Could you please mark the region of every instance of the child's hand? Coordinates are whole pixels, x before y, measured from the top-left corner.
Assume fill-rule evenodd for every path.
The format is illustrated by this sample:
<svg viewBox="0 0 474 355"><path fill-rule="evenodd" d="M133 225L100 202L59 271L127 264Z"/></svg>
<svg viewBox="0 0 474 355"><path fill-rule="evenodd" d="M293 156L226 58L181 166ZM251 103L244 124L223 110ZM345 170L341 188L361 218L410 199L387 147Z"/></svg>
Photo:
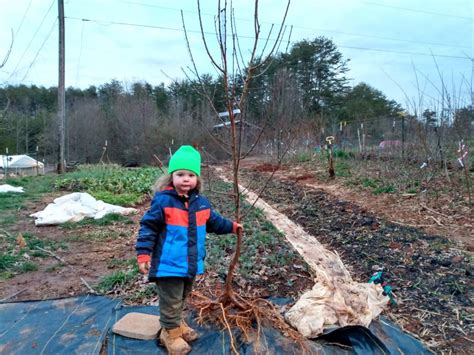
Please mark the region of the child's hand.
<svg viewBox="0 0 474 355"><path fill-rule="evenodd" d="M150 269L150 261L146 261L148 262L138 262L138 267L140 272L144 274L147 274L149 269Z"/></svg>
<svg viewBox="0 0 474 355"><path fill-rule="evenodd" d="M235 229L237 234L239 231L243 233L243 225L242 225L238 223L236 223Z"/></svg>

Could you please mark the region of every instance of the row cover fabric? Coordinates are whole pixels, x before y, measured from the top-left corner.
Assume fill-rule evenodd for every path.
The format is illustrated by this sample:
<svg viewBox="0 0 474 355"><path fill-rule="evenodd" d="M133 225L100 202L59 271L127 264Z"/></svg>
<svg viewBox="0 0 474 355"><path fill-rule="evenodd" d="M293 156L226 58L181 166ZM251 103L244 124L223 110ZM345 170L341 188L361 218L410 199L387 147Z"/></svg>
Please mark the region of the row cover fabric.
<svg viewBox="0 0 474 355"><path fill-rule="evenodd" d="M383 294L384 291L382 287L373 283L361 283L355 282L351 279L342 278L338 279L320 272L315 279L315 284L312 289L304 293L291 309L285 315L286 320L302 334L305 338L314 338L323 333L325 329L329 328L335 325L342 327L350 325L360 325L368 327L375 318L386 308L389 298Z"/></svg>
<svg viewBox="0 0 474 355"><path fill-rule="evenodd" d="M330 330L316 339L304 341L308 352L314 354L355 354L359 355L384 354L432 354L415 338L405 333L397 326L385 318L381 317L371 322L370 327L356 326L349 326ZM255 339L248 343L244 342L241 333L234 330L233 335L239 354L243 355L258 354L302 354L302 349L275 329L263 326L258 345ZM196 315L192 312L188 312L187 320L188 324L199 332L200 338L192 343L192 350L189 354L232 354L229 336L227 330L223 330L211 325L198 325L195 319ZM134 354L167 354L166 349L158 345L156 340L139 340L121 336L109 331L107 347L107 355ZM114 309L114 321L117 321L130 312L136 312L159 315L159 306L138 306L134 307L122 305ZM291 300L285 299L272 299L274 303L286 304Z"/></svg>
<svg viewBox="0 0 474 355"><path fill-rule="evenodd" d="M114 213L124 215L132 214L137 212L137 209L133 208L126 208L106 203L100 200L97 200L89 194L76 192L57 198L42 211L31 214L30 217L35 217L35 226L50 225L55 225L70 222L78 222L87 217L97 219L101 219L107 214Z"/></svg>
<svg viewBox="0 0 474 355"><path fill-rule="evenodd" d="M23 187L15 187L8 184L2 184L4 185L0 185L0 193L5 193L12 192L19 193L23 193L24 191Z"/></svg>
<svg viewBox="0 0 474 355"><path fill-rule="evenodd" d="M107 332L113 324L113 315L112 310L121 302L107 297L86 295L78 297L49 300L21 302L0 303L0 354L72 354L76 353L83 354L99 354Z"/></svg>

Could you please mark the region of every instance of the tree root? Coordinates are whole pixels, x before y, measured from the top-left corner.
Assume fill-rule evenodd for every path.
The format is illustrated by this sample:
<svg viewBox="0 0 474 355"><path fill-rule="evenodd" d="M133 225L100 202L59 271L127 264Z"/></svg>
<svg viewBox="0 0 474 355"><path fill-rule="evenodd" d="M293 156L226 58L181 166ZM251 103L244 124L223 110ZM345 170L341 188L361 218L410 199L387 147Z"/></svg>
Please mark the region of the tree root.
<svg viewBox="0 0 474 355"><path fill-rule="evenodd" d="M223 329L227 329L230 337L232 351L238 354L234 338L232 333L232 329L236 329L240 330L245 341L249 341L253 335L256 336L255 346L259 346L262 329L262 325L268 325L278 330L285 336L290 338L301 347L303 354L307 351L304 341L305 339L285 321L283 317L272 303L267 300L261 298L249 299L245 299L241 296L232 292L228 293L224 292L221 296L214 300L204 295L198 291L193 291L188 299L188 303L198 310L198 317L197 321L199 324L212 323Z"/></svg>

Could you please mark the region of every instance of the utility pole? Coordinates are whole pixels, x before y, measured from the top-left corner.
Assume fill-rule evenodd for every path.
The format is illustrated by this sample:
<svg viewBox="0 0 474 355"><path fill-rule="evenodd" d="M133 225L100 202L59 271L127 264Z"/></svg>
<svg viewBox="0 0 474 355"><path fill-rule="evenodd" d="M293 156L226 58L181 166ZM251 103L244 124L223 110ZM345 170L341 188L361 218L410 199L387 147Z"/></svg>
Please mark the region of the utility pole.
<svg viewBox="0 0 474 355"><path fill-rule="evenodd" d="M65 151L65 41L64 18L64 0L58 0L59 33L59 64L58 87L58 109L59 131L59 157L58 172L62 174L66 172Z"/></svg>

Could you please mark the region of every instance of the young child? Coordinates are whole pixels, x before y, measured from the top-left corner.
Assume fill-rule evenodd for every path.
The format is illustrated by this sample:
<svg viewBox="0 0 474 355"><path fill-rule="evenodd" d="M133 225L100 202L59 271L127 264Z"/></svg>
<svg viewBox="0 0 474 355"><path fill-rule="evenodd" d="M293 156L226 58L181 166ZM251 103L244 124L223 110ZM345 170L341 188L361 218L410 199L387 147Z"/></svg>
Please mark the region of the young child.
<svg viewBox="0 0 474 355"><path fill-rule="evenodd" d="M223 217L213 210L208 200L199 193L201 182L200 178L201 162L200 153L191 146L181 146L170 159L168 173L160 178L155 185L156 192L149 209L142 218L136 247L139 270L143 273L148 273L149 280L156 282L158 291L160 308L160 321L162 328L160 335L160 342L165 345L169 353L184 354L192 350L188 343L198 338L197 332L188 326L181 317L186 297L191 291L195 276L204 272L205 245L206 231L219 234L236 233L242 226Z"/></svg>

